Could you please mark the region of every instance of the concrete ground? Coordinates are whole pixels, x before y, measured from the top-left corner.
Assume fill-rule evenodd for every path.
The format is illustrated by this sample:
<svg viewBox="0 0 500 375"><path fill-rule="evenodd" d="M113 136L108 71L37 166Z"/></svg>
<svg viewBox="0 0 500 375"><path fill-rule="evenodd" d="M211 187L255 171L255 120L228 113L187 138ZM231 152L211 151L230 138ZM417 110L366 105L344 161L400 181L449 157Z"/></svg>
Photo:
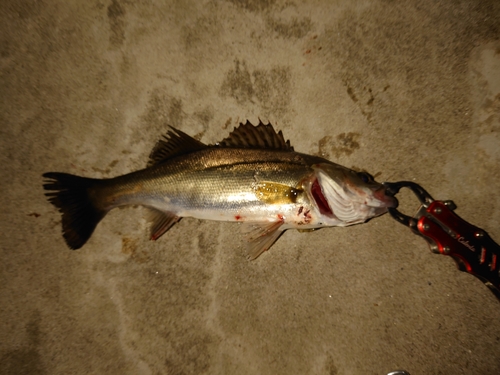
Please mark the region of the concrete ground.
<svg viewBox="0 0 500 375"><path fill-rule="evenodd" d="M252 263L246 260L237 224L184 219L157 242L148 241L148 228L140 207L111 211L82 250L69 251L61 235L60 215L43 195L41 174L52 170L100 178L119 175L144 167L150 150L169 124L210 143L223 139L240 121L272 121L299 152L322 155L345 166L366 169L382 181L413 180L421 183L436 199L454 199L458 214L500 239L500 4L499 0L387 1L312 0L307 2L278 0L176 1L161 2L119 0L67 1L4 0L0 8L1 150L0 374L385 374L399 368L414 374L500 374L500 303L478 279L457 270L451 258L432 254L425 242L387 215L357 227L324 229L313 233L286 232L271 250ZM409 192L402 195L403 209L411 214L419 205Z"/></svg>

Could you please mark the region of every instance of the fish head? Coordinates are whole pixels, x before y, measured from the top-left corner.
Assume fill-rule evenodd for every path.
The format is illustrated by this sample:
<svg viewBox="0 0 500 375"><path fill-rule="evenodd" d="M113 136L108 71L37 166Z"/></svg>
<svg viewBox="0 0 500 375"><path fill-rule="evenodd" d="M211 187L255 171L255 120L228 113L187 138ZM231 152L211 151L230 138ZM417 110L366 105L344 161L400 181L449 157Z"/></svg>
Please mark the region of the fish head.
<svg viewBox="0 0 500 375"><path fill-rule="evenodd" d="M315 172L309 188L309 193L314 200L326 225L343 225L345 226L364 222L371 218L378 216L386 212L389 207L397 207L397 200L393 197L389 196L385 194L386 188L382 184L375 181L372 176L364 172L357 172L339 165L332 163L320 163L312 166Z"/></svg>

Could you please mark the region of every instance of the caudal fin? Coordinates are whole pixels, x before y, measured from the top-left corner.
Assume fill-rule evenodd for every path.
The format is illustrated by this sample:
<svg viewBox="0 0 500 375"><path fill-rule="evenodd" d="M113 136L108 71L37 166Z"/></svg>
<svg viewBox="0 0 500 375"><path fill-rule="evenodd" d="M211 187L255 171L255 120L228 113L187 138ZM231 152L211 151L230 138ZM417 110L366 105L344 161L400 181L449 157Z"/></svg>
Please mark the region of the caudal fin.
<svg viewBox="0 0 500 375"><path fill-rule="evenodd" d="M99 183L99 180L81 177L64 173L50 172L42 175L46 180L43 186L45 190L50 191L45 194L50 202L59 209L62 214L62 226L63 236L67 244L70 248L75 250L81 248L91 236L98 223L105 215L106 211L98 208L93 204L88 192L90 188Z"/></svg>

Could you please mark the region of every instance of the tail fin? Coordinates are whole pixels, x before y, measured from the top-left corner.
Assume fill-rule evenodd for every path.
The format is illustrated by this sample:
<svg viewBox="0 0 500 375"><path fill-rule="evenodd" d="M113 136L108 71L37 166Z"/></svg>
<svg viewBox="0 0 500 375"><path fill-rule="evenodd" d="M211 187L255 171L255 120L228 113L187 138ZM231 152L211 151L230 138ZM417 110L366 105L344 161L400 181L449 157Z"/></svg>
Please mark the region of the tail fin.
<svg viewBox="0 0 500 375"><path fill-rule="evenodd" d="M107 211L98 208L94 205L88 192L89 189L99 183L99 180L81 177L64 173L51 172L43 174L43 177L47 179L43 185L44 189L50 191L45 194L50 202L59 209L62 214L62 226L63 236L67 244L70 248L75 250L81 248L91 236L98 223L105 215Z"/></svg>

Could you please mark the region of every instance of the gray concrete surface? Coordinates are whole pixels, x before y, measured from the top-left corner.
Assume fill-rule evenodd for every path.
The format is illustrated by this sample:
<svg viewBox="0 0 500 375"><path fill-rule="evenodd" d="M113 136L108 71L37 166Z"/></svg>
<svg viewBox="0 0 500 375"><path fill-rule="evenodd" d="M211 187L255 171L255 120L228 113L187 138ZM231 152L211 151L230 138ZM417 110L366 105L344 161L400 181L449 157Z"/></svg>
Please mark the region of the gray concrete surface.
<svg viewBox="0 0 500 375"><path fill-rule="evenodd" d="M115 210L100 224L91 240L79 251L68 250L61 236L60 216L43 195L41 173L48 171L61 171L99 178L120 175L144 166L151 148L169 123L209 143L222 139L240 121L272 121L300 152L321 154L340 164L366 169L382 180L416 180L439 199L454 199L460 215L500 239L500 1L428 1L326 1L238 0L226 1L3 1L0 7L1 153L0 374L383 374L402 367L412 374L500 374L500 303L478 279L458 271L450 258L431 254L425 242L386 215L356 227L324 229L313 233L287 232L271 250L253 262L246 262L237 224L183 220L158 242L147 241L147 227L141 207ZM409 193L402 196L404 209L411 213L418 205Z"/></svg>

